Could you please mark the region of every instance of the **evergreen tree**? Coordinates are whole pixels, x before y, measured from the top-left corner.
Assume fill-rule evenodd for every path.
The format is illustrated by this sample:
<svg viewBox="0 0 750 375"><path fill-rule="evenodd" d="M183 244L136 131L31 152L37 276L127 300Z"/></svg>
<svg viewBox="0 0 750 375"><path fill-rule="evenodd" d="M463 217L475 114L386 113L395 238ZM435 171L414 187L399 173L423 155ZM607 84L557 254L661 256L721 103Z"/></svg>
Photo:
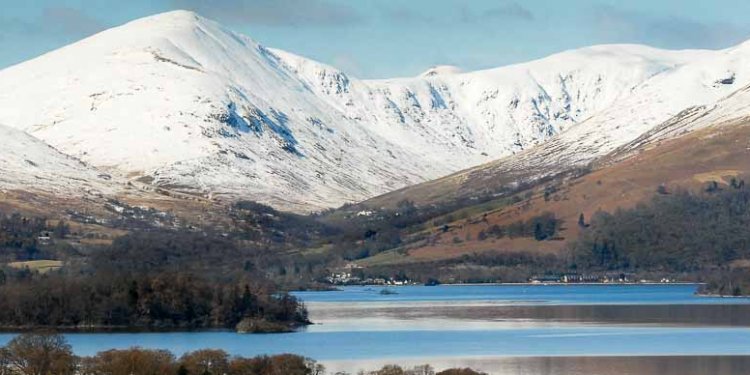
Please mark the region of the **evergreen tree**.
<svg viewBox="0 0 750 375"><path fill-rule="evenodd" d="M537 222L535 225L534 230L534 237L537 241L541 241L547 238L541 223Z"/></svg>
<svg viewBox="0 0 750 375"><path fill-rule="evenodd" d="M70 230L68 224L63 220L59 220L54 230L54 234L56 238L63 239L69 234Z"/></svg>

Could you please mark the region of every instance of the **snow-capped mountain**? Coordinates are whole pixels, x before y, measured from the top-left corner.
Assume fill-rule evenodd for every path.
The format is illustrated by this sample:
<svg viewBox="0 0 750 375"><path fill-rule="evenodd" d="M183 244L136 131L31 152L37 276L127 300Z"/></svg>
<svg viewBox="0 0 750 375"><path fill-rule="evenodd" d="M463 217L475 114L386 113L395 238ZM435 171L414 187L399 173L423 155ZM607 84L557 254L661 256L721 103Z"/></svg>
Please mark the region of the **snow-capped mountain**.
<svg viewBox="0 0 750 375"><path fill-rule="evenodd" d="M175 11L130 22L0 72L0 122L12 124L64 153L110 173L161 186L213 196L249 199L292 210L309 211L359 200L517 153L524 163L583 162L630 141L687 108L712 103L750 81L750 46L721 51L667 51L632 45L600 46L565 52L529 63L466 73L455 67L437 66L416 77L381 80L359 80L329 66L290 53L266 47L191 12Z"/></svg>

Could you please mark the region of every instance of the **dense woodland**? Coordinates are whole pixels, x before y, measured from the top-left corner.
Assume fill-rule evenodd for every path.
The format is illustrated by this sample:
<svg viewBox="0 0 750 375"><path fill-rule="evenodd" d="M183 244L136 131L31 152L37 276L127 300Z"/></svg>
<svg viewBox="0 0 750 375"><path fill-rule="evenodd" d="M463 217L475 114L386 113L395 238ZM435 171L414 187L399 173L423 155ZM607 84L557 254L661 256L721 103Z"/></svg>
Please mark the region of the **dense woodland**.
<svg viewBox="0 0 750 375"><path fill-rule="evenodd" d="M220 283L195 275L166 272L158 275L140 274L126 275L122 274L106 275L98 273L90 275L72 275L54 274L19 280L8 280L0 289L0 323L4 328L46 327L87 329L92 328L165 329L227 328L248 331L283 331L308 322L305 308L292 296L261 286L254 280Z"/></svg>
<svg viewBox="0 0 750 375"><path fill-rule="evenodd" d="M221 350L205 349L187 353L178 358L167 350L153 350L138 348L103 351L91 357L76 357L63 336L52 334L24 334L16 337L5 347L0 347L0 375L248 375L322 375L326 373L325 368L311 359L291 354L251 357L232 356ZM437 373L430 365L417 366L411 369L404 369L396 365L386 365L382 369L369 372L358 372L364 375L484 375L471 369L449 369ZM335 375L349 375L340 372Z"/></svg>
<svg viewBox="0 0 750 375"><path fill-rule="evenodd" d="M750 258L750 189L729 187L721 190L709 190L699 193L680 191L656 195L651 201L626 210L618 210L612 213L598 212L592 217L588 228L582 231L582 235L574 245L575 266L585 269L627 270L658 269L667 272L690 272L712 267L729 266L733 261Z"/></svg>
<svg viewBox="0 0 750 375"><path fill-rule="evenodd" d="M572 246L572 268L582 270L612 270L633 272L658 271L667 274L689 274L707 278L709 282L707 291L736 295L750 293L750 274L745 263L750 259L750 191L741 180L733 180L728 186L711 183L701 192L676 191L671 192L661 187L652 200L627 210L618 210L612 213L600 212L595 214Z"/></svg>

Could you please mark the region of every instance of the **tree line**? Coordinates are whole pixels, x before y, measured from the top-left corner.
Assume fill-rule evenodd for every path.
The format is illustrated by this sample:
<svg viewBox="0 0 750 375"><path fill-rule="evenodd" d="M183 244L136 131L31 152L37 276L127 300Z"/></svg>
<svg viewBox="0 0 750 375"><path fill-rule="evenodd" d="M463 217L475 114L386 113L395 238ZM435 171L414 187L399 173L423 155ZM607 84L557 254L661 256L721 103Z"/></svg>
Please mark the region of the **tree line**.
<svg viewBox="0 0 750 375"><path fill-rule="evenodd" d="M308 322L306 309L295 297L255 283L250 280L220 283L194 274L168 272L157 274L119 275L106 275L99 273L85 276L54 274L16 282L8 282L0 288L0 327L7 329L22 329L44 327L71 329L129 329L133 330L170 329L199 329L216 328L239 329L246 331L288 331Z"/></svg>
<svg viewBox="0 0 750 375"><path fill-rule="evenodd" d="M592 216L589 226L581 231L581 235L572 246L575 267L585 269L624 270L628 271L649 270L660 270L666 272L696 272L707 268L725 266L736 260L750 258L750 190L740 187L729 187L725 189L712 189L701 192L678 191L667 194L657 194L652 200L629 209L619 209L612 213L598 212Z"/></svg>
<svg viewBox="0 0 750 375"><path fill-rule="evenodd" d="M264 355L252 357L232 356L223 350L209 349L198 350L186 353L178 358L168 350L148 349L136 347L122 350L107 350L88 357L79 357L74 354L72 349L63 336L51 333L32 333L16 336L4 347L0 347L0 375L322 375L326 373L324 366L309 358L291 354ZM429 365L417 366L411 369L405 369L396 365L387 365L379 370L367 372L359 371L363 375L487 375L467 368L463 369L456 368L437 372ZM334 375L344 375L349 374L339 372Z"/></svg>
<svg viewBox="0 0 750 375"><path fill-rule="evenodd" d="M485 230L480 231L478 235L478 240L485 240L489 237L500 238L507 237L511 238L522 237L532 237L538 241L549 240L554 239L562 224L562 220L558 219L553 212L545 212L524 221L520 220L504 226L496 225L496 224Z"/></svg>

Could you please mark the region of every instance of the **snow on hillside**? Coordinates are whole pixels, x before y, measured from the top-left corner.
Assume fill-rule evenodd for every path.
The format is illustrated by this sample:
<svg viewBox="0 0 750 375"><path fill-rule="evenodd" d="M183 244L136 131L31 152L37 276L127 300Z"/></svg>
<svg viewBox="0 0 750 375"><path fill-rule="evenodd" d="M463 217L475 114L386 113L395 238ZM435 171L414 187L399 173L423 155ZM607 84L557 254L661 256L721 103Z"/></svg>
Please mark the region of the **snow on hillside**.
<svg viewBox="0 0 750 375"><path fill-rule="evenodd" d="M33 190L56 194L90 194L97 195L116 192L117 188L110 183L111 176L98 172L79 161L63 154L39 140L19 130L2 125L0 125L0 177L0 190Z"/></svg>
<svg viewBox="0 0 750 375"><path fill-rule="evenodd" d="M551 174L572 166L585 164L622 146L632 149L641 144L670 138L695 130L721 123L729 123L733 120L750 117L750 42L735 47L718 51L705 51L696 53L688 63L658 74L634 88L631 93L590 118L577 124L540 146L523 153L496 161L482 168L482 173L500 174L531 170L537 171L536 175Z"/></svg>
<svg viewBox="0 0 750 375"><path fill-rule="evenodd" d="M702 51L673 52L632 45L598 46L566 52L529 63L463 74L424 74L419 77L372 81L356 81L329 67L280 51L275 51L298 74L336 109L365 126L369 123L382 124L388 132L380 131L393 142L428 148L443 147L463 155L461 163L464 167L520 151L541 143L571 126L609 107L629 94L638 85L654 76L680 66L706 53Z"/></svg>
<svg viewBox="0 0 750 375"><path fill-rule="evenodd" d="M137 20L0 72L0 122L13 124L67 154L112 173L175 189L258 201L297 211L313 210L362 199L520 152L521 163L582 162L631 140L689 106L709 104L748 80L746 53L726 51L666 51L635 45L598 46L565 52L532 62L494 69L464 73L454 67L438 66L417 77L380 80L359 80L331 67L284 51L270 49L190 12L176 11Z"/></svg>

